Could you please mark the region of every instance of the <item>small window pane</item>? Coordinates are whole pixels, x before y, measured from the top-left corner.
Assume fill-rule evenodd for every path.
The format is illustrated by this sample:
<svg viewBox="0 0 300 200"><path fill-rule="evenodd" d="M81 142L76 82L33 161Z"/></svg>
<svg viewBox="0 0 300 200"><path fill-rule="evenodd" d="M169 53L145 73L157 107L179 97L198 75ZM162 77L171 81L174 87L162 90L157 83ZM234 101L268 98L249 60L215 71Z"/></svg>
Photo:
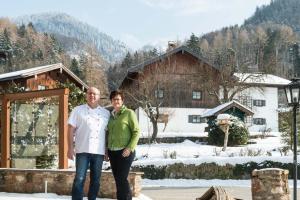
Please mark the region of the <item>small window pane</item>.
<svg viewBox="0 0 300 200"><path fill-rule="evenodd" d="M38 90L45 90L46 88L46 86L44 85L38 85Z"/></svg>
<svg viewBox="0 0 300 200"><path fill-rule="evenodd" d="M253 118L253 124L258 125L265 125L266 123L266 119L264 118Z"/></svg>
<svg viewBox="0 0 300 200"><path fill-rule="evenodd" d="M163 98L164 96L164 90L160 89L156 90L155 91L155 97L158 98Z"/></svg>
<svg viewBox="0 0 300 200"><path fill-rule="evenodd" d="M266 104L265 100L253 100L253 105L256 106L261 107L266 105Z"/></svg>
<svg viewBox="0 0 300 200"><path fill-rule="evenodd" d="M201 118L201 116L199 115L189 115L188 118L188 122L191 123L206 123L205 118Z"/></svg>
<svg viewBox="0 0 300 200"><path fill-rule="evenodd" d="M192 99L200 100L202 95L201 96L201 92L199 91L193 91L192 94Z"/></svg>

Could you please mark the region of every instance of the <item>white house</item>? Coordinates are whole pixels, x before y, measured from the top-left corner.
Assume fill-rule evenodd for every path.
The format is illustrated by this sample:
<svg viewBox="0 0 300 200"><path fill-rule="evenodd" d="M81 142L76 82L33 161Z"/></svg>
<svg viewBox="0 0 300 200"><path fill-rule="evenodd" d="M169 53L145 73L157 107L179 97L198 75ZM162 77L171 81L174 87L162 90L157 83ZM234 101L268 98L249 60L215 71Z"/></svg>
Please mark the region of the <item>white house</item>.
<svg viewBox="0 0 300 200"><path fill-rule="evenodd" d="M290 81L286 79L274 75L268 74L247 74L235 73L234 75L239 78L242 82L251 86L250 88L244 90L236 95L235 98L240 102L245 105L251 108L254 113L254 115L246 120L250 132L256 132L269 131L278 132L278 122L279 90L281 89L286 85L290 83Z"/></svg>
<svg viewBox="0 0 300 200"><path fill-rule="evenodd" d="M249 107L254 114L253 116L248 116L245 121L248 127L250 132L258 132L269 131L278 132L278 100L279 90L291 82L289 80L270 74L247 74L235 73L234 75L240 79L239 80L250 87L236 94L234 99L246 106ZM204 108L161 108L160 112L168 115L168 122L165 128L165 123L159 123L158 128L158 137L194 136L202 136L207 134L204 130L207 125L202 115L211 109ZM152 128L151 123L142 109L140 107L137 111L140 126L144 137L148 137L152 132Z"/></svg>

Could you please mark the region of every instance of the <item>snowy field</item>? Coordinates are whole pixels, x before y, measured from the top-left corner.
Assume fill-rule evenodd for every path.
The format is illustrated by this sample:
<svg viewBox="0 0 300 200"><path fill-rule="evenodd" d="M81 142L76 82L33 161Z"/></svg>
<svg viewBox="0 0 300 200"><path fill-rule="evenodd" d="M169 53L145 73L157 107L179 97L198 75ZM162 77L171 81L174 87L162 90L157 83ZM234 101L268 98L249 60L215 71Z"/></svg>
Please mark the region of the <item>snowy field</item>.
<svg viewBox="0 0 300 200"><path fill-rule="evenodd" d="M156 165L158 166L176 163L197 164L214 162L220 165L225 165L226 163L235 164L240 164L252 161L259 163L267 160L276 161L284 163L293 163L293 155L292 151L288 151L285 156L281 151L281 150L285 145L281 143L280 133L274 132L269 134L269 137L253 139L251 139L252 144L235 147L227 147L225 152L221 151L223 147L218 147L201 143L194 142L187 140L181 143L171 144L150 144L138 145L136 152L137 159L132 165ZM171 154L177 154L171 158Z"/></svg>
<svg viewBox="0 0 300 200"><path fill-rule="evenodd" d="M0 200L69 200L72 198L69 196L57 195L52 193L46 194L42 193L30 194L26 194L8 193L0 192ZM138 198L133 198L133 200L152 200L146 196L141 194ZM111 200L109 199L101 198L97 198L97 200ZM87 200L87 198L84 198L84 200Z"/></svg>
<svg viewBox="0 0 300 200"><path fill-rule="evenodd" d="M227 147L226 152L221 151L222 147L213 146L202 143L192 142L186 139L184 142L175 144L164 144L138 145L136 155L137 159L132 165L155 165L160 166L174 163L197 164L208 162L214 162L220 165L224 165L227 163L233 164L249 162L249 161L262 162L265 160L270 160L285 163L293 163L293 154L290 150L284 155L279 151L285 145L281 143L280 133L273 133L275 132L269 134L270 137L252 139L253 144L235 147ZM221 180L215 179L209 180L197 179L199 180L177 179L170 179L156 180L142 179L142 188L165 188L179 188L202 187L221 186L244 187L251 188L251 180ZM54 194L26 194L4 193L0 193L0 200L55 200L70 199L70 196L61 196ZM138 198L134 198L134 200L151 200L146 196L142 194ZM171 158L169 154L176 152L176 158ZM74 168L74 162L69 162L70 168ZM289 186L293 187L293 181L289 179ZM104 168L108 167L109 163L104 163ZM300 188L300 181L298 181L298 188ZM257 156L250 156L254 154Z"/></svg>

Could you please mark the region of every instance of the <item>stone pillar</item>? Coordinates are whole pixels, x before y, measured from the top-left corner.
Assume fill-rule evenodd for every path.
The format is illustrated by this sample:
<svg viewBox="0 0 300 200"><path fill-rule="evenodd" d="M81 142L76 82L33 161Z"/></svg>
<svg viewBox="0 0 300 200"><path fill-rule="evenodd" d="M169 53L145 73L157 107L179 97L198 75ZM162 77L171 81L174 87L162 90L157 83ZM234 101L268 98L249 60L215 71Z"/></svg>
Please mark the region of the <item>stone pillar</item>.
<svg viewBox="0 0 300 200"><path fill-rule="evenodd" d="M288 183L288 175L289 171L277 168L268 168L264 169L258 170L253 170L251 179L252 185L251 189L252 191L252 200L290 200L290 193Z"/></svg>

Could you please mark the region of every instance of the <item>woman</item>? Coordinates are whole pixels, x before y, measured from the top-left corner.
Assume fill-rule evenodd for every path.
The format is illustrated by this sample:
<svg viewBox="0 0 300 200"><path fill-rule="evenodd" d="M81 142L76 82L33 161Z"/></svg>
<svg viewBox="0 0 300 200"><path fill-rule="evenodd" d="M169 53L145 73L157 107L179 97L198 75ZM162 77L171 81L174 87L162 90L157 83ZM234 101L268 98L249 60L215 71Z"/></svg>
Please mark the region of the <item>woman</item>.
<svg viewBox="0 0 300 200"><path fill-rule="evenodd" d="M135 148L137 145L139 137L139 128L137 118L133 110L128 109L124 104L123 106L124 99L124 95L120 90L111 92L110 99L114 109L113 110L110 119L108 123L108 138L107 136L108 144L108 155L116 184L117 192L117 200L132 200L132 194L130 188L129 183L127 179L130 169L132 163L135 156Z"/></svg>

